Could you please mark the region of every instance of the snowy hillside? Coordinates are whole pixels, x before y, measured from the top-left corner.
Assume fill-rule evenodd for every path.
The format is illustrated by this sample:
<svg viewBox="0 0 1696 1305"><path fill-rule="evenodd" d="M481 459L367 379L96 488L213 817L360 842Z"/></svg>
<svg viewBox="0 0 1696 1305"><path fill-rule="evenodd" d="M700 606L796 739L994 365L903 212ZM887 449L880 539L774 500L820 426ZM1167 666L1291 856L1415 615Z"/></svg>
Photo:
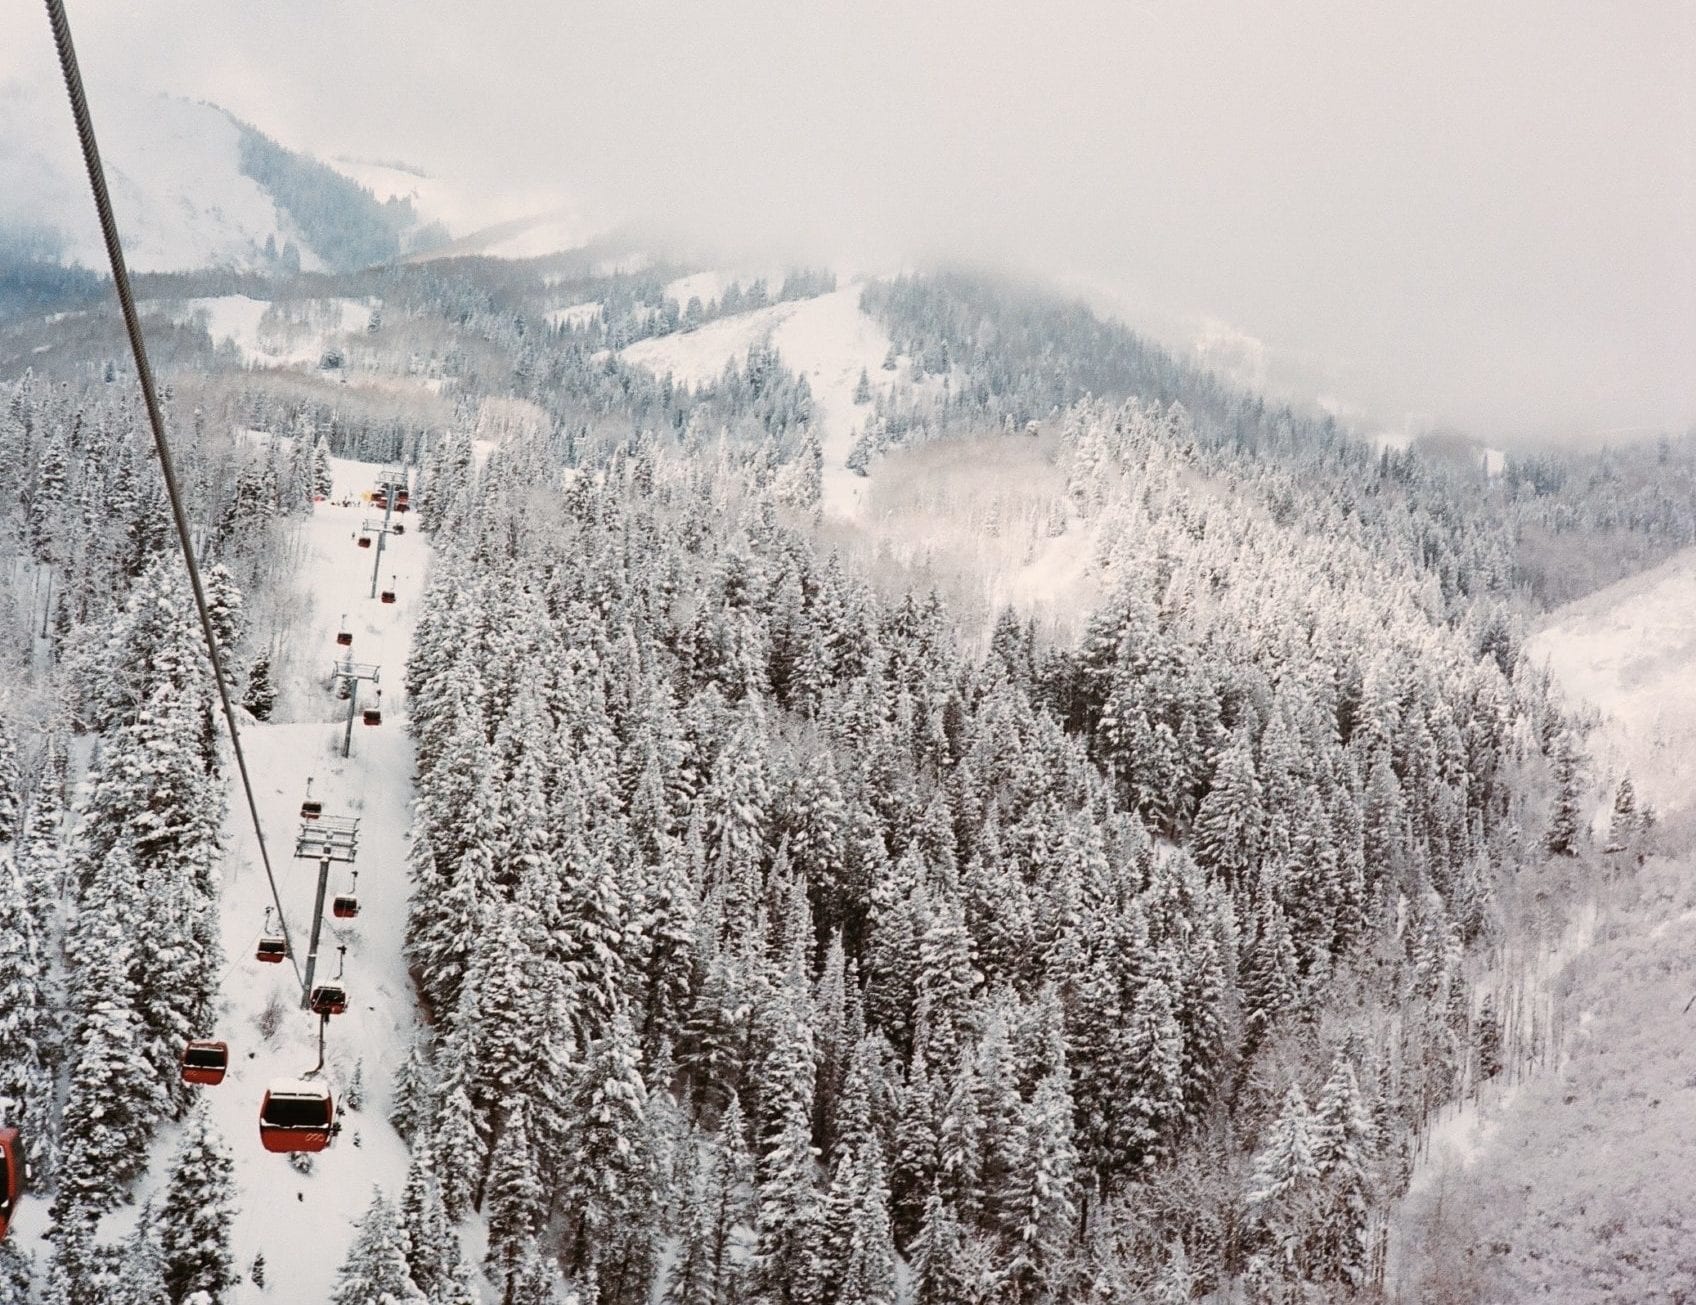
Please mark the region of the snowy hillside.
<svg viewBox="0 0 1696 1305"><path fill-rule="evenodd" d="M364 330L371 318L372 304L363 301L344 298L279 305L242 294L190 299L175 307L171 314L178 322L202 322L213 344L232 343L247 366L316 367L339 337Z"/></svg>
<svg viewBox="0 0 1696 1305"><path fill-rule="evenodd" d="M1696 876L1692 872L1691 784L1696 778L1696 624L1682 617L1696 606L1696 550L1687 549L1660 566L1562 607L1546 617L1526 647L1579 709L1596 713L1589 737L1598 844L1610 836L1610 799L1624 776L1663 817L1652 854L1639 869L1627 853L1607 854L1612 874L1551 895L1574 899L1569 926L1544 951L1531 953L1516 1000L1539 1006L1545 1025L1534 1061L1473 1092L1466 1105L1434 1128L1414 1180L1397 1277L1427 1299L1555 1299L1579 1305L1617 1300L1675 1301L1696 1286L1687 1251L1695 1231L1681 1196L1696 1153L1696 1069L1686 1008L1696 967Z"/></svg>
<svg viewBox="0 0 1696 1305"><path fill-rule="evenodd" d="M360 1065L365 1098L362 1110L343 1114L344 1133L304 1177L258 1146L257 1101L269 1080L299 1075L316 1060L317 1019L299 1010L290 967L258 965L251 952L270 897L244 814L233 801L223 894L224 948L231 961L224 980L225 1016L218 1033L232 1043L232 1074L210 1094L219 1128L231 1144L243 1204L232 1229L236 1263L245 1267L262 1250L270 1267L265 1295L245 1283L233 1300L325 1301L374 1184L398 1197L407 1164L407 1147L386 1121L392 1075L404 1059L414 1024L410 983L402 957L408 884L405 871L412 762L400 681L429 553L423 536L413 531L390 542L383 555L382 584L395 584L397 603L387 606L369 597L372 551L356 549L352 535L370 510L356 501L382 470L373 464L336 462L336 498L352 494L356 507L324 503L303 527L305 556L296 582L308 600L297 638L316 652L325 675L338 652L334 637L345 611L355 658L380 666L382 725L354 724L352 757L340 757L346 709L326 687L315 719L248 726L243 739L260 786L261 815L296 947L304 954L316 878L317 863L291 859L307 777L327 813L360 819L357 891L361 912L355 921L327 921L318 967L320 982L337 973L336 945L345 945L350 1010L329 1024L326 1074L345 1103L354 1068ZM257 1026L274 1003L287 1010L276 1038L265 1038ZM330 892L349 892L348 867L335 866ZM303 1241L316 1249L312 1256L290 1252ZM366 684L361 703L380 701Z"/></svg>
<svg viewBox="0 0 1696 1305"><path fill-rule="evenodd" d="M878 385L888 384L880 366L891 345L886 331L859 307L861 285L855 282L816 298L788 301L714 320L694 331L673 333L637 342L622 351L621 358L693 388L716 378L731 359L744 359L750 348L775 347L787 368L808 379L824 456L824 507L831 515L852 519L861 513L865 481L843 465L864 420L865 406L855 404L853 394L862 369ZM685 278L667 287L669 297L722 290L724 276L708 273Z"/></svg>
<svg viewBox="0 0 1696 1305"><path fill-rule="evenodd" d="M218 268L290 271L359 266L393 255L417 236L415 213L404 198L386 205L344 176L276 143L215 105L102 84L90 100L129 267L142 273ZM103 269L106 256L88 193L86 175L61 89L46 81L0 85L0 178L0 249Z"/></svg>
<svg viewBox="0 0 1696 1305"><path fill-rule="evenodd" d="M1528 644L1528 650L1576 700L1596 707L1601 722L1589 741L1604 778L1629 772L1640 792L1666 813L1688 810L1696 789L1696 549L1686 549L1652 570L1624 580L1557 610L1548 617Z"/></svg>
<svg viewBox="0 0 1696 1305"><path fill-rule="evenodd" d="M172 271L214 266L259 267L267 239L279 249L291 241L301 250L301 267L310 270L323 265L300 231L259 183L241 173L239 127L223 111L208 105L102 86L91 105L130 267L138 271ZM51 88L13 84L0 88L0 120L8 124L0 136L0 231L40 233L59 245L61 260L98 268L107 260L88 192L88 184L62 93L50 94Z"/></svg>
<svg viewBox="0 0 1696 1305"><path fill-rule="evenodd" d="M531 259L580 248L606 229L607 224L595 220L573 209L560 209L526 216L472 230L448 244L416 256L417 261L472 256L510 259Z"/></svg>
<svg viewBox="0 0 1696 1305"><path fill-rule="evenodd" d="M356 920L326 919L316 975L320 982L336 977L344 944L350 1009L329 1023L324 1073L342 1107L343 1135L303 1173L260 1147L257 1112L268 1083L308 1072L317 1060L318 1019L301 1010L292 968L259 964L253 955L271 897L238 789L229 798L222 880L222 999L217 1026L205 1032L230 1044L230 1070L222 1085L199 1088L233 1157L237 1206L231 1244L242 1279L225 1301L325 1302L374 1185L398 1197L407 1167L407 1147L386 1121L392 1076L405 1057L414 1024L411 986L401 954L408 888L405 866L413 758L400 683L429 549L417 532L392 541L383 556L382 581L395 584L397 602L388 606L369 597L372 552L355 549L354 532L370 511L356 500L382 470L378 465L336 460L336 497L354 496L356 506L322 503L301 528L297 638L320 665L318 705L306 720L245 724L242 737L294 947L305 958L318 864L292 859L307 778L326 813L360 820ZM381 667L381 726L354 725L352 757L340 757L347 709L325 685L344 611L356 658ZM134 1222L140 1202L156 1196L182 1129L162 1129L136 1202L106 1217L101 1236L118 1241ZM14 1231L23 1244L38 1244L50 1225L45 1202L24 1202ZM330 893L353 891L349 866L332 867ZM267 1266L264 1292L247 1280L247 1270L261 1252ZM348 1095L357 1069L364 1103L354 1110ZM368 684L361 705L380 701Z"/></svg>

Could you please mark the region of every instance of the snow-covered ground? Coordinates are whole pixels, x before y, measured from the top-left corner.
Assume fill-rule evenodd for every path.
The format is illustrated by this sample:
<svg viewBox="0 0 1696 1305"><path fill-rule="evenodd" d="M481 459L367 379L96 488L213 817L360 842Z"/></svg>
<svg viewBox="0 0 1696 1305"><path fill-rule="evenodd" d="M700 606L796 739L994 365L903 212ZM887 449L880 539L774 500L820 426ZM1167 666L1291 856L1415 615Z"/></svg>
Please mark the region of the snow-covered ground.
<svg viewBox="0 0 1696 1305"><path fill-rule="evenodd" d="M529 259L581 248L607 228L607 222L596 219L575 208L565 208L506 221L469 232L449 244L415 256L414 261L473 256L512 259Z"/></svg>
<svg viewBox="0 0 1696 1305"><path fill-rule="evenodd" d="M380 200L396 198L410 201L421 223L439 222L455 238L495 224L524 218L553 206L557 199L526 192L491 191L486 185L473 185L417 170L405 165L337 157L324 162L372 192Z"/></svg>
<svg viewBox="0 0 1696 1305"><path fill-rule="evenodd" d="M812 390L824 456L824 510L836 516L852 518L861 514L866 480L845 468L845 461L863 425L870 405L855 405L852 396L862 369L877 388L883 388L888 374L879 370L892 342L881 324L860 309L861 285L851 283L829 294L799 302L774 328L771 342L789 367L806 377Z"/></svg>
<svg viewBox="0 0 1696 1305"><path fill-rule="evenodd" d="M339 651L334 637L344 611L354 634L353 657L380 666L383 720L378 728L354 724L351 758L340 757L347 707L326 687L306 720L250 725L242 732L272 861L296 950L305 955L318 866L291 856L307 777L327 813L359 817L358 919L326 923L318 968L320 980L336 975L336 944L345 944L350 1009L328 1027L326 1074L342 1099L356 1064L361 1064L366 1096L362 1111L343 1114L344 1132L304 1176L259 1146L256 1112L267 1081L301 1074L316 1061L317 1019L301 1011L292 968L258 964L252 953L270 894L238 793L232 793L222 907L226 956L223 1019L216 1033L231 1042L231 1074L220 1087L203 1089L234 1155L241 1206L232 1230L236 1260L244 1271L259 1250L266 1254L268 1285L264 1295L245 1281L233 1300L325 1301L375 1183L397 1195L408 1163L405 1145L385 1120L391 1079L410 1042L414 1003L402 954L408 885L405 867L412 767L401 680L428 558L426 540L415 530L389 542L382 559L382 582L394 582L397 601L389 606L368 597L374 550L358 550L350 537L369 509L320 504L304 527L302 579L315 600L297 629L298 642L317 651L326 677ZM382 467L336 460L336 499L370 489ZM263 1039L256 1022L272 1003L286 1011L276 1038ZM346 891L350 868L335 866L330 892ZM372 686L364 685L361 704L378 701Z"/></svg>
<svg viewBox="0 0 1696 1305"><path fill-rule="evenodd" d="M1527 647L1533 660L1546 665L1572 698L1595 706L1601 721L1587 742L1605 781L1629 772L1638 791L1665 814L1690 809L1696 785L1696 549L1686 549L1649 571L1625 579L1559 609L1543 623Z"/></svg>

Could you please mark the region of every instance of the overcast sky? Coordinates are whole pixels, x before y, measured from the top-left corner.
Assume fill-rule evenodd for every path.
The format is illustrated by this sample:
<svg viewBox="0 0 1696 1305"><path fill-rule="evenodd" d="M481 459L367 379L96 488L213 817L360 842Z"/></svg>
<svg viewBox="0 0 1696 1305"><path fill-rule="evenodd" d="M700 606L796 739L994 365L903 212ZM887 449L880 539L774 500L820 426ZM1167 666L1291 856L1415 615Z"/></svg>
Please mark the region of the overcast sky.
<svg viewBox="0 0 1696 1305"><path fill-rule="evenodd" d="M772 1L458 3L278 0L243 6L194 0L69 0L98 126L99 88L109 78L217 101L292 145L321 153L404 159L497 196L558 194L622 217L659 214L689 232L867 267L966 255L1064 279L1171 337L1239 332L1266 345L1270 374L1354 405L1387 426L1415 416L1505 437L1696 423L1696 7L1687 0L1223 3ZM32 74L53 60L39 5L0 7L0 76Z"/></svg>

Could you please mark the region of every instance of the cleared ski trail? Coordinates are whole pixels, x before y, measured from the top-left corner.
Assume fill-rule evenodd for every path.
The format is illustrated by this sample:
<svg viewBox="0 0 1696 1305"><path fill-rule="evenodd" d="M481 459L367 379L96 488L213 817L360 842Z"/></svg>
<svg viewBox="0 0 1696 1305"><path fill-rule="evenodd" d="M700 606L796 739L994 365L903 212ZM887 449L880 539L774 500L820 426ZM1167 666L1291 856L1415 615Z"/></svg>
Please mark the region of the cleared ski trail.
<svg viewBox="0 0 1696 1305"><path fill-rule="evenodd" d="M380 664L383 722L378 728L355 723L350 759L340 757L347 704L326 687L296 705L300 720L245 725L243 738L267 842L295 948L305 963L318 865L292 857L307 777L327 813L360 818L359 856L353 867L332 867L329 892L345 891L356 867L360 916L345 922L327 915L317 969L320 981L336 976L339 944L345 944L349 1011L328 1023L325 1072L338 1104L344 1131L304 1175L260 1146L257 1118L262 1095L271 1079L297 1077L317 1062L317 1019L302 1010L292 967L257 963L253 948L271 898L239 786L231 773L222 890L222 1009L213 1035L230 1043L230 1070L222 1085L200 1089L233 1157L237 1209L231 1232L239 1283L226 1298L234 1305L279 1301L302 1305L327 1301L374 1185L397 1199L409 1160L406 1145L386 1120L392 1079L410 1044L415 1006L402 954L408 889L405 861L413 762L400 683L429 554L423 535L412 528L384 550L382 580L395 583L397 602L387 606L368 596L374 550L358 549L353 536L370 511L366 504L342 509L331 500L303 524L297 585L309 600L292 634L302 663L320 666L323 679L339 652L334 635L346 612L356 660ZM381 466L336 459L336 499L372 488ZM137 1201L157 1195L165 1182L178 1129L163 1130ZM358 1112L345 1108L355 1065L361 1066L365 1101ZM129 1205L106 1220L102 1236L115 1239L137 1211ZM256 1288L248 1276L254 1257L265 1256L265 1289ZM273 1037L261 1033L268 1007L278 1024ZM366 684L361 703L376 700Z"/></svg>
<svg viewBox="0 0 1696 1305"><path fill-rule="evenodd" d="M299 653L321 663L324 677L340 652L334 635L346 613L355 661L379 664L383 722L376 728L354 723L351 757L340 757L347 706L325 687L309 720L251 726L243 733L268 845L296 949L306 953L318 864L292 858L307 777L326 812L360 819L359 856L353 867L332 866L329 892L345 891L356 868L360 915L350 922L327 919L317 968L320 981L338 972L337 944L345 944L349 1011L328 1023L325 1072L342 1106L343 1133L304 1176L260 1147L256 1123L260 1097L271 1078L297 1076L317 1061L317 1019L301 1010L292 968L256 963L252 950L270 895L246 819L233 794L223 895L225 1011L218 1034L231 1042L231 1073L222 1086L208 1090L216 1119L234 1154L241 1206L232 1231L237 1264L244 1272L260 1250L266 1254L267 1285L263 1294L244 1278L234 1300L326 1301L374 1184L398 1197L408 1160L405 1144L386 1121L391 1081L409 1046L415 1007L402 953L408 884L405 863L413 762L401 681L428 559L425 537L414 529L389 541L382 559L382 586L394 583L397 601L389 606L369 597L373 553L354 543L356 527L372 512L356 498L377 479L380 465L336 461L336 494L306 524L300 585L309 591L306 619L296 625ZM262 1039L258 1021L273 1002L287 1011L275 1038ZM345 1110L347 1092L356 1064L362 1065L363 1109ZM376 700L372 685L361 685L361 702ZM333 505L346 493L357 506Z"/></svg>

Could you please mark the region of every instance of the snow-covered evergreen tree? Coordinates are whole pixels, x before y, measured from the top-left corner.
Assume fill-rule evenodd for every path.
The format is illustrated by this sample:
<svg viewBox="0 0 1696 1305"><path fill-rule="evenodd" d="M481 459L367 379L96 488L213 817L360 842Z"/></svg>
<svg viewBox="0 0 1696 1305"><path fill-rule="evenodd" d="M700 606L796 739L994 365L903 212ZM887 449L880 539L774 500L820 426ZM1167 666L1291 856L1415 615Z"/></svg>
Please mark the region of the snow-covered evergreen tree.
<svg viewBox="0 0 1696 1305"><path fill-rule="evenodd" d="M163 1202L170 1215L160 1222L159 1234L167 1281L173 1300L182 1301L200 1296L210 1305L228 1299L228 1293L239 1281L230 1246L230 1226L234 1213L233 1163L226 1145L211 1123L204 1101L190 1113L171 1165Z"/></svg>
<svg viewBox="0 0 1696 1305"><path fill-rule="evenodd" d="M338 1273L331 1299L332 1305L427 1305L427 1298L411 1278L407 1264L405 1240L392 1205L378 1190L359 1222L358 1229L347 1257Z"/></svg>

